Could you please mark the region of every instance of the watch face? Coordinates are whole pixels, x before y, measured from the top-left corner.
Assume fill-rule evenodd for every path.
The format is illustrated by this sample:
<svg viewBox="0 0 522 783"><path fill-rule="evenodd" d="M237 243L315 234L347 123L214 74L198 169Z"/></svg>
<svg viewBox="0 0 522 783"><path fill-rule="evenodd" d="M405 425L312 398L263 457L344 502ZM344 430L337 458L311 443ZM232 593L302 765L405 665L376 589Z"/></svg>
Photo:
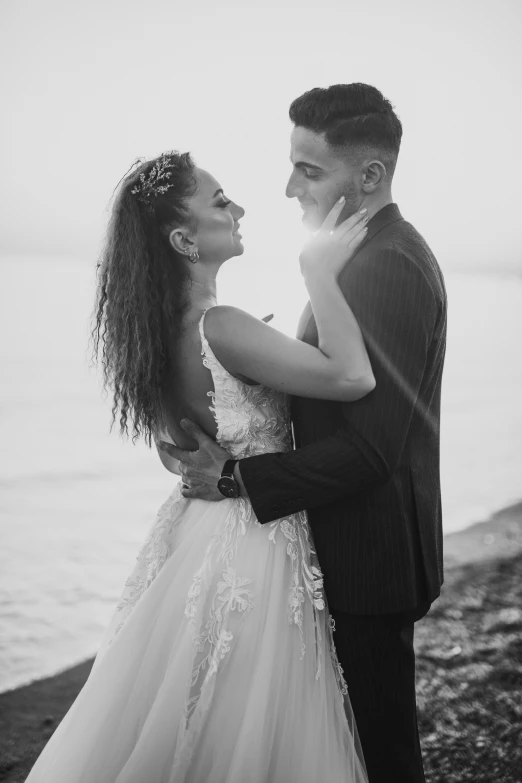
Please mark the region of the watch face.
<svg viewBox="0 0 522 783"><path fill-rule="evenodd" d="M229 476L222 476L219 480L217 485L219 490L225 497L230 498L234 498L239 496L239 489L237 483L233 477Z"/></svg>

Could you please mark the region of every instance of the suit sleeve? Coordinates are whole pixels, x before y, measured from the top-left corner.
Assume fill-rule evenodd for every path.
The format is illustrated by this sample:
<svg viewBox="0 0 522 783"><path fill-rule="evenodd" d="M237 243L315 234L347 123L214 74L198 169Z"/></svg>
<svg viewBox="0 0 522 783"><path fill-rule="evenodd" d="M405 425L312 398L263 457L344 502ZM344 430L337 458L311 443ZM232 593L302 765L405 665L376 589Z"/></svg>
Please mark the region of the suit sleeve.
<svg viewBox="0 0 522 783"><path fill-rule="evenodd" d="M388 480L398 465L425 370L428 350L437 319L437 302L427 279L415 262L401 253L388 249L366 258L356 257L339 283L360 325L376 379L376 387L369 395L357 402L342 404L342 424L336 434L286 454L266 454L239 461L241 475L259 521L264 523L288 514L326 504Z"/></svg>

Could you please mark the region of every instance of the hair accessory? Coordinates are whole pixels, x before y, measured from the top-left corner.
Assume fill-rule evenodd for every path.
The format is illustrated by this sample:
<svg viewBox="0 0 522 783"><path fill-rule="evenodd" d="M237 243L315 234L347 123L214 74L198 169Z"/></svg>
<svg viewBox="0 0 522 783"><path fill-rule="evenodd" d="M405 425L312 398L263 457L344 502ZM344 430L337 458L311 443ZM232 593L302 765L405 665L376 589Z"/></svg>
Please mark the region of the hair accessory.
<svg viewBox="0 0 522 783"><path fill-rule="evenodd" d="M199 259L199 254L197 250L192 250L187 254L191 263L196 264Z"/></svg>
<svg viewBox="0 0 522 783"><path fill-rule="evenodd" d="M147 174L141 173L139 177L139 182L130 192L136 196L138 200L151 207L151 201L153 197L157 197L166 193L168 189L174 186L174 183L168 181L172 175L169 169L173 169L175 165L171 159L171 157L179 154L175 151L163 152L158 158L150 170Z"/></svg>

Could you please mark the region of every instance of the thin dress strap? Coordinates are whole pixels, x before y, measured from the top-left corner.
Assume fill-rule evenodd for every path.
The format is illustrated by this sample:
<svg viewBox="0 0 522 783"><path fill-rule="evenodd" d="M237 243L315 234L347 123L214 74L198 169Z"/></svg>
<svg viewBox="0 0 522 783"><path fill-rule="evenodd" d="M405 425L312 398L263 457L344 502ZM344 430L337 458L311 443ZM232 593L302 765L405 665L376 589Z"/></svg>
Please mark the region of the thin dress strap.
<svg viewBox="0 0 522 783"><path fill-rule="evenodd" d="M210 357L215 358L208 342L205 335L204 328L204 320L209 308L207 308L200 319L199 324L199 331L201 343L201 355L206 358Z"/></svg>
<svg viewBox="0 0 522 783"><path fill-rule="evenodd" d="M215 385L216 385L216 378L221 381L226 378L233 378L233 376L224 368L215 355L205 335L204 326L205 317L208 311L213 308L208 308L203 314L199 323L199 329L201 344L201 354L203 358L203 363L211 372L213 376Z"/></svg>
<svg viewBox="0 0 522 783"><path fill-rule="evenodd" d="M237 382L220 363L216 357L205 335L204 326L205 317L210 307L203 314L199 322L199 330L201 342L201 352L203 364L211 373L214 386L214 391L208 391L206 395L212 399L209 408L215 419L218 429L217 437L218 443L220 436L220 421L222 417L220 413L223 406L223 390L231 384L236 385Z"/></svg>

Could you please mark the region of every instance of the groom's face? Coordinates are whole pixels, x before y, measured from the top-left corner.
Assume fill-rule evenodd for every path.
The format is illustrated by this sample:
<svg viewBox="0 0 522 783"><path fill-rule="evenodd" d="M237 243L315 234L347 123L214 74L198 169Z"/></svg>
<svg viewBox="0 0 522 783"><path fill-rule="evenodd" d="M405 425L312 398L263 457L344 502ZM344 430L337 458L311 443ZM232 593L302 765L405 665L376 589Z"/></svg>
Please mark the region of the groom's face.
<svg viewBox="0 0 522 783"><path fill-rule="evenodd" d="M338 220L344 220L360 208L364 196L360 187L360 172L356 160L352 161L349 156L339 157L333 154L325 139L323 134L318 134L297 125L292 132L290 158L293 168L286 190L287 198L297 198L303 210L303 222L312 232L318 229L333 206L343 194L346 199L346 206Z"/></svg>

